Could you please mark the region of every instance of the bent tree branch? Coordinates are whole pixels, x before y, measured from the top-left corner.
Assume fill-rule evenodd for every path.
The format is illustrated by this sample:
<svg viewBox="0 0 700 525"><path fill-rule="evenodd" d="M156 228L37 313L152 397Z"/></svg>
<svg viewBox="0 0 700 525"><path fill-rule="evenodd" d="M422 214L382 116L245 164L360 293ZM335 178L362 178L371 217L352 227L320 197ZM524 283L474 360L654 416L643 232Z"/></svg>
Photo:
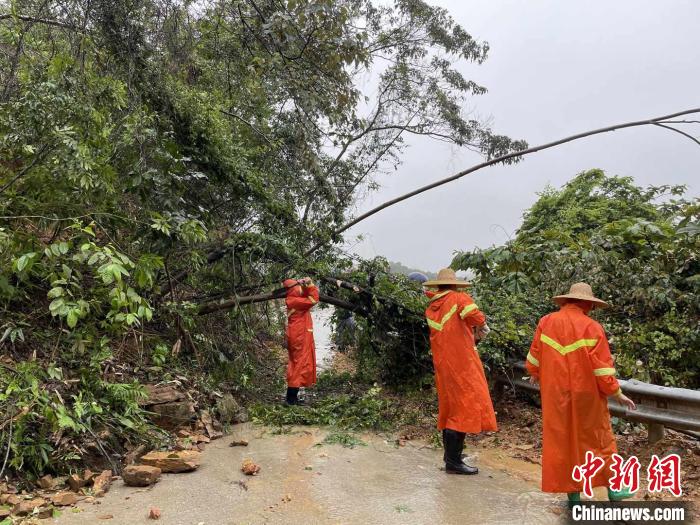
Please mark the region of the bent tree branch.
<svg viewBox="0 0 700 525"><path fill-rule="evenodd" d="M547 143L497 157L471 167L448 177L418 188L384 203L364 213L334 230L332 237L339 235L360 222L389 207L415 196L451 182L489 166L547 149L570 142L595 135L627 128L650 125L666 127L659 123L678 117L686 115L700 113L700 108L694 108L659 117L618 124L580 133ZM325 245L327 241L317 243L304 253L309 255L319 248ZM695 140L694 138L672 127L673 130Z"/></svg>

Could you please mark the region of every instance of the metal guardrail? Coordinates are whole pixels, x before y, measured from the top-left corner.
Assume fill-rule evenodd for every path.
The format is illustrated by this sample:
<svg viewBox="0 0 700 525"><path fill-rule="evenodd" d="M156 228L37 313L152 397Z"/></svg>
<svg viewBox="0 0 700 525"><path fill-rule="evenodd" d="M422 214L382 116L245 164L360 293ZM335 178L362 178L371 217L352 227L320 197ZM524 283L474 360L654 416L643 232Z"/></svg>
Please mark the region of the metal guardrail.
<svg viewBox="0 0 700 525"><path fill-rule="evenodd" d="M644 423L648 426L649 434L649 442L653 443L663 438L665 427L675 429L700 439L700 391L695 390L660 386L642 382L637 380L618 380L625 395L634 400L637 406L637 410L629 410L618 403L615 397L611 396L608 401L610 413L626 420ZM511 377L501 376L496 379L497 387L501 389L509 384L518 389L533 392L539 392L539 386L531 384L521 377L527 374L524 363L511 363Z"/></svg>

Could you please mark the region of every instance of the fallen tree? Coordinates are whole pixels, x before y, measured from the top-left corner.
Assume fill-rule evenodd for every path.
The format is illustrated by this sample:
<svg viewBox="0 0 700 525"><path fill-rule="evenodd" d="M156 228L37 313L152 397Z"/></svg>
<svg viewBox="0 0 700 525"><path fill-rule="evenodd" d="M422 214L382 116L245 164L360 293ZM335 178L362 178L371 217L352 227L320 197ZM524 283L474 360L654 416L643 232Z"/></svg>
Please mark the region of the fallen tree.
<svg viewBox="0 0 700 525"><path fill-rule="evenodd" d="M239 296L229 299L221 301L215 301L203 304L198 310L198 315L206 315L214 312L236 308L240 306L280 299L284 297L284 289L279 289L272 292L247 296ZM363 315L367 314L366 310L360 305L354 304L347 301L323 294L320 294L319 298L321 302L325 303Z"/></svg>

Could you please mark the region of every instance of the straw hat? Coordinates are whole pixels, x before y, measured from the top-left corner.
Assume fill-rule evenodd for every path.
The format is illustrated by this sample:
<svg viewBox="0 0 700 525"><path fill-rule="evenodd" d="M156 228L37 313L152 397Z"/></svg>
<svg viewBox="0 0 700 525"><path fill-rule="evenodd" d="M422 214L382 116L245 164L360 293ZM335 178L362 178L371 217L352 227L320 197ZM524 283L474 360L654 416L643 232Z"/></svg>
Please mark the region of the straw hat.
<svg viewBox="0 0 700 525"><path fill-rule="evenodd" d="M591 286L584 282L580 282L571 285L570 289L568 294L561 295L553 297L553 301L561 306L567 299L581 300L588 301L594 304L594 306L601 308L609 307L610 305L604 301L595 297L593 294Z"/></svg>
<svg viewBox="0 0 700 525"><path fill-rule="evenodd" d="M458 287L465 287L470 286L470 283L457 279L455 271L449 268L439 270L436 280L429 280L423 283L423 286L432 287L430 286L449 285L454 285Z"/></svg>

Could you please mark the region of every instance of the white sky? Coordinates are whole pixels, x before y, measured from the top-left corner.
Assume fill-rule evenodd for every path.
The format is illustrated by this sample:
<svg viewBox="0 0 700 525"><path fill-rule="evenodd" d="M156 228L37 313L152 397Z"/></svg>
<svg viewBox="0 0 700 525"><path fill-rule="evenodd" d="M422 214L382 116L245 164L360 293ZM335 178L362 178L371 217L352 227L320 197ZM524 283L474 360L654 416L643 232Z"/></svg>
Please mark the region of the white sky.
<svg viewBox="0 0 700 525"><path fill-rule="evenodd" d="M473 99L473 106L482 117L493 117L494 130L534 145L602 126L661 115L700 106L700 0L432 0L433 4L448 8L455 20L474 36L491 44L489 58L483 65L463 64L460 70L489 89L489 94ZM558 187L583 170L600 167L610 174L634 177L639 184L688 184L693 195L699 195L700 148L690 140L664 129L644 127L596 136L528 156L517 166L494 166L394 206L357 225L346 235L348 246L363 257L381 255L413 267L434 271L449 264L454 251L501 244L519 226L522 214L535 200L547 183ZM382 188L359 205L358 214L391 198L480 162L477 154L421 138L412 138L398 171L378 178ZM685 129L700 137L700 125L686 125ZM358 245L353 237L362 234L366 239Z"/></svg>

